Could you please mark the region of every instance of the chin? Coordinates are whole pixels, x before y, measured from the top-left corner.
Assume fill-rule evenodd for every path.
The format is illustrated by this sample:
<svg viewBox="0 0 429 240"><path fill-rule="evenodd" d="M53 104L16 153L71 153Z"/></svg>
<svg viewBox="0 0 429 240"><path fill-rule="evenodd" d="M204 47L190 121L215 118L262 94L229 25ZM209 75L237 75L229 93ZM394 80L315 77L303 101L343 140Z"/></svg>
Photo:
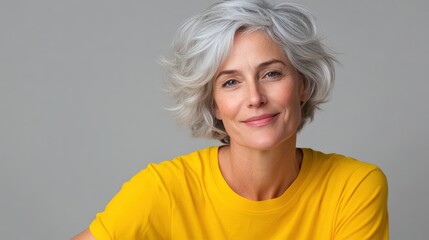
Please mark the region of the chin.
<svg viewBox="0 0 429 240"><path fill-rule="evenodd" d="M249 138L249 140L245 142L243 142L243 144L238 143L236 144L242 145L255 150L264 151L269 151L281 146L292 144L296 145L295 144L295 141L296 137L290 136L291 137L279 138L278 136L274 137L270 137L266 136L268 137L257 137Z"/></svg>

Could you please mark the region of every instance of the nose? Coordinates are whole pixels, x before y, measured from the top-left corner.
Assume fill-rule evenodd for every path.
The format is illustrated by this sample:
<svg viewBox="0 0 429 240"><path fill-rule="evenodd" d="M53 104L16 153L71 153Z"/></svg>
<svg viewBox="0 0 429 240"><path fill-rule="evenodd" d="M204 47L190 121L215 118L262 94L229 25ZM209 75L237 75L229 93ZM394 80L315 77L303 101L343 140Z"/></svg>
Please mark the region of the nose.
<svg viewBox="0 0 429 240"><path fill-rule="evenodd" d="M262 86L257 81L253 81L248 83L248 107L251 108L257 108L262 106L266 104L267 103L267 99L264 93Z"/></svg>

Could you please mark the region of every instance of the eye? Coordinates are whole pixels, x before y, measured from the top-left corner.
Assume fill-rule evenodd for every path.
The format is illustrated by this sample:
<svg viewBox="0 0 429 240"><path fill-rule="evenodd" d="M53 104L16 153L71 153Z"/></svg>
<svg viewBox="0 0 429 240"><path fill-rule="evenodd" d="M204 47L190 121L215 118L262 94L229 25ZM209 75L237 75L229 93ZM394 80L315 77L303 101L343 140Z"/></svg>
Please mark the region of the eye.
<svg viewBox="0 0 429 240"><path fill-rule="evenodd" d="M267 73L266 73L264 77L273 78L279 77L281 74L280 72L275 71L271 71Z"/></svg>
<svg viewBox="0 0 429 240"><path fill-rule="evenodd" d="M234 86L239 82L236 80L233 79L225 81L222 85L222 87L230 87Z"/></svg>

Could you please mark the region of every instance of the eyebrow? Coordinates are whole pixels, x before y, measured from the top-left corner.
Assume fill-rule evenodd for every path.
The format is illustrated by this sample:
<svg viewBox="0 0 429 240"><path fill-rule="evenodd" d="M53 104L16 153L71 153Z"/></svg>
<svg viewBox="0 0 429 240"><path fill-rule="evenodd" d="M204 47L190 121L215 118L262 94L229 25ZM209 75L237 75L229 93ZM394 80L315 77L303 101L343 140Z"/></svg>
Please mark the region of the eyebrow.
<svg viewBox="0 0 429 240"><path fill-rule="evenodd" d="M257 69L260 69L275 63L279 63L285 66L288 66L282 61L277 59L273 59L265 62L260 63L257 67ZM233 74L239 72L238 70L225 70L220 72L219 73L215 79L217 79L222 75L228 75Z"/></svg>

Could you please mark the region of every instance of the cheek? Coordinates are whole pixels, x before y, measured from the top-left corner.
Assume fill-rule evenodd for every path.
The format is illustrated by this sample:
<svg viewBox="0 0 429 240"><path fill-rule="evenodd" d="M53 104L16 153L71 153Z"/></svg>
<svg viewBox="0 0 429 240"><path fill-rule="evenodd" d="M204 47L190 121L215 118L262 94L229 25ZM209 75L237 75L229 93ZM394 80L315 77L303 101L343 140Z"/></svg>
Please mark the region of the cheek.
<svg viewBox="0 0 429 240"><path fill-rule="evenodd" d="M223 97L216 97L215 100L215 117L220 120L223 120L225 114L225 110L227 107L227 101L225 101Z"/></svg>
<svg viewBox="0 0 429 240"><path fill-rule="evenodd" d="M237 113L239 108L236 100L235 102L233 96L229 96L229 97L224 96L219 98L216 100L215 98L215 117L220 120L226 121L226 120L234 118L234 117Z"/></svg>
<svg viewBox="0 0 429 240"><path fill-rule="evenodd" d="M222 114L221 114L219 109L216 105L215 111L215 115L216 119L221 120L222 120Z"/></svg>
<svg viewBox="0 0 429 240"><path fill-rule="evenodd" d="M221 120L220 112L218 106L216 102L215 101L214 108L214 114L216 119Z"/></svg>
<svg viewBox="0 0 429 240"><path fill-rule="evenodd" d="M216 91L213 95L214 109L214 115L216 119L221 120L222 120L222 119L219 106L222 105L220 101L219 102L219 97L217 93L216 95Z"/></svg>
<svg viewBox="0 0 429 240"><path fill-rule="evenodd" d="M300 102L300 97L298 92L293 90L293 87L291 86L286 86L283 88L279 88L275 90L275 95L274 95L278 103L282 104L284 107L289 108L293 108L298 104L299 106Z"/></svg>
<svg viewBox="0 0 429 240"><path fill-rule="evenodd" d="M276 92L277 104L282 105L280 106L284 109L285 115L285 121L288 121L299 122L301 118L301 95L299 91L295 88L291 86L290 86L283 88L283 91L278 91Z"/></svg>

